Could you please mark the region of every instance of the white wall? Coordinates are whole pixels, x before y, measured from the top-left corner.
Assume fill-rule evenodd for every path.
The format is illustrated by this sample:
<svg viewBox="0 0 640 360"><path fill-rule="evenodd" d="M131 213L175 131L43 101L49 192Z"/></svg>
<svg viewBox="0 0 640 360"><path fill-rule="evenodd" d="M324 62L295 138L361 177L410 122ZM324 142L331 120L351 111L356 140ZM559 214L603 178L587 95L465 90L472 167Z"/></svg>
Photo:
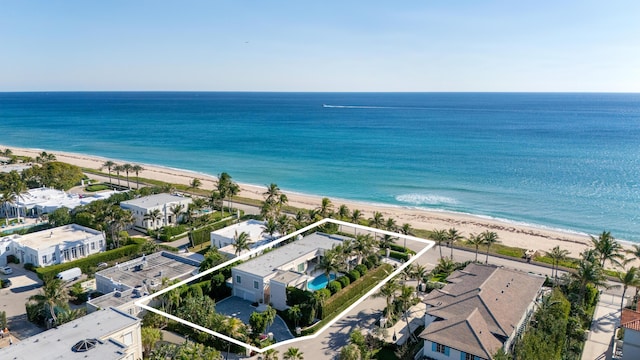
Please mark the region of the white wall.
<svg viewBox="0 0 640 360"><path fill-rule="evenodd" d="M234 296L238 296L250 301L255 302L260 302L262 299L264 284L265 283L264 279L258 276L235 269L232 269L232 274L233 292ZM254 281L258 281L258 287L257 290L254 286ZM241 282L237 284L237 276L241 276Z"/></svg>
<svg viewBox="0 0 640 360"><path fill-rule="evenodd" d="M436 360L454 360L465 359L464 353L460 351L453 348L448 348L448 354L444 354L439 352L433 351L433 342L426 340L424 342L424 349L423 347L424 356L432 358ZM476 356L473 360L487 360Z"/></svg>

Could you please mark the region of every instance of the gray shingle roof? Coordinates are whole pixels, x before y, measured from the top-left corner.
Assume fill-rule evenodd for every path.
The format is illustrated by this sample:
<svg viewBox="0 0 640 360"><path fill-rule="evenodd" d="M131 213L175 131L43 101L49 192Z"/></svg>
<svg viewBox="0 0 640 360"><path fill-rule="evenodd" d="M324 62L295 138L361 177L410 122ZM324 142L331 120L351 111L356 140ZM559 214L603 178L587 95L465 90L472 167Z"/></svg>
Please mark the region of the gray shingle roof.
<svg viewBox="0 0 640 360"><path fill-rule="evenodd" d="M478 264L470 264L463 270L455 272L446 279L450 283L440 290L435 290L426 297L425 303L432 306L426 310L429 315L435 316L438 320L431 323L421 334L421 338L438 343L478 356L489 359L503 344L504 339L508 338L513 332L529 306L535 299L544 282L544 278L533 276L513 270Z"/></svg>

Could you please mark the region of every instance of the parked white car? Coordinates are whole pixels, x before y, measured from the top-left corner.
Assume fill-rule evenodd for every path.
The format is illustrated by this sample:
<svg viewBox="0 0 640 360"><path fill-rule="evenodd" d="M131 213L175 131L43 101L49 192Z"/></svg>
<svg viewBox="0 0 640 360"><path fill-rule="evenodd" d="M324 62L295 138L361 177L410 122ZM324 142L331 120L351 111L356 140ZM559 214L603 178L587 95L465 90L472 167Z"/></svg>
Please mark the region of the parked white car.
<svg viewBox="0 0 640 360"><path fill-rule="evenodd" d="M11 267L3 267L1 270L3 274L7 275L12 274L13 271Z"/></svg>

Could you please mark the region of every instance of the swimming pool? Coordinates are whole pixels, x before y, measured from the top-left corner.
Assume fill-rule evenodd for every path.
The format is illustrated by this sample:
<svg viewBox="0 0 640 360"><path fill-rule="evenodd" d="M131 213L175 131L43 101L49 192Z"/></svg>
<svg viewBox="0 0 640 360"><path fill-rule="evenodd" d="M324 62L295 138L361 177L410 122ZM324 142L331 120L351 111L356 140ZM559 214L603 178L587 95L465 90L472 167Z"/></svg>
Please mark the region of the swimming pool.
<svg viewBox="0 0 640 360"><path fill-rule="evenodd" d="M307 284L308 289L312 291L316 291L324 288L327 286L328 282L327 278L325 274L321 274L309 282ZM335 274L331 274L330 277L331 280L335 280L336 277Z"/></svg>

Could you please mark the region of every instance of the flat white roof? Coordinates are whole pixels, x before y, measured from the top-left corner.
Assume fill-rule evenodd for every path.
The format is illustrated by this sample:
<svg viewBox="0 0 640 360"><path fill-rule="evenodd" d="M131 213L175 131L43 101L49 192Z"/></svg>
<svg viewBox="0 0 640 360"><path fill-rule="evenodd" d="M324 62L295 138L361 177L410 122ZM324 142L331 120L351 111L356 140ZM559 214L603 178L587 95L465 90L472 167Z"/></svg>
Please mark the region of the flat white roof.
<svg viewBox="0 0 640 360"><path fill-rule="evenodd" d="M231 225L221 229L212 232L211 235L218 236L229 239L234 239L235 235L244 232L248 234L250 238L251 242L257 242L265 239L269 239L268 235L263 233L264 231L264 222L252 219L250 220Z"/></svg>
<svg viewBox="0 0 640 360"><path fill-rule="evenodd" d="M324 234L324 233L317 232L300 239L247 261L233 268L241 271L259 276L264 277L275 272L282 266L296 259L315 251L319 249L327 250L341 244L345 240L350 238L345 236Z"/></svg>
<svg viewBox="0 0 640 360"><path fill-rule="evenodd" d="M20 236L17 240L20 244L35 249L47 248L62 242L72 242L82 240L97 235L101 235L100 231L88 228L75 224L71 224L62 226Z"/></svg>
<svg viewBox="0 0 640 360"><path fill-rule="evenodd" d="M120 205L128 205L143 208L149 208L165 204L185 201L192 202L191 198L174 195L165 193L156 194L121 202Z"/></svg>
<svg viewBox="0 0 640 360"><path fill-rule="evenodd" d="M101 339L135 324L141 320L112 308L97 311L70 322L25 339L8 347L0 349L0 357L4 359L26 360L77 359L96 359L100 360L121 359L124 355L122 347L112 342L107 341L86 352L74 352L71 347L81 340L94 338Z"/></svg>
<svg viewBox="0 0 640 360"><path fill-rule="evenodd" d="M40 188L30 189L19 197L16 202L18 207L23 207L29 210L38 207L42 210L49 210L59 208L63 206L72 209L80 205L87 204L100 198L97 197L89 196L81 196L77 194L69 194L63 191L44 187Z"/></svg>

